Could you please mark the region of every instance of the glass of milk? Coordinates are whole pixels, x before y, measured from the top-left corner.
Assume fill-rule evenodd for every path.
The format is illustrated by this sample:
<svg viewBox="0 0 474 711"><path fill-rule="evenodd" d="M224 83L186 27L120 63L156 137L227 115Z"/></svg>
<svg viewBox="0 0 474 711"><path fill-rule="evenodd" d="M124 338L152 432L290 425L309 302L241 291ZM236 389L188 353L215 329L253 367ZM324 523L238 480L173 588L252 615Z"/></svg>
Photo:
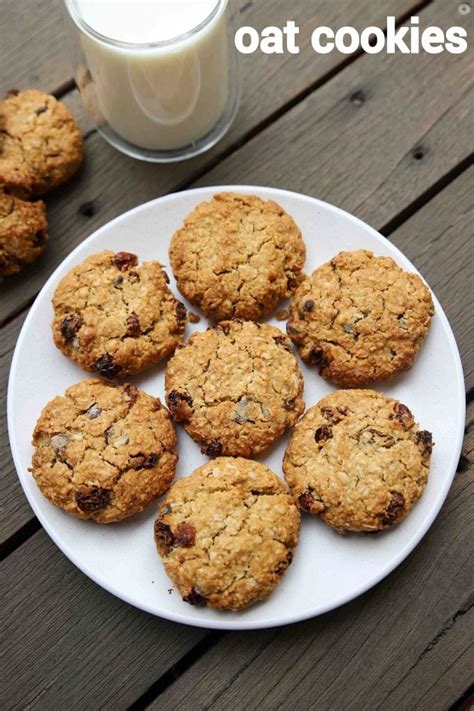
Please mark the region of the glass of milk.
<svg viewBox="0 0 474 711"><path fill-rule="evenodd" d="M85 106L94 119L98 129L107 141L121 151L136 158L157 162L179 161L200 154L215 145L228 130L236 114L239 100L239 83L237 53L234 48L231 0L65 0L70 26L76 38L73 49L75 76Z"/></svg>

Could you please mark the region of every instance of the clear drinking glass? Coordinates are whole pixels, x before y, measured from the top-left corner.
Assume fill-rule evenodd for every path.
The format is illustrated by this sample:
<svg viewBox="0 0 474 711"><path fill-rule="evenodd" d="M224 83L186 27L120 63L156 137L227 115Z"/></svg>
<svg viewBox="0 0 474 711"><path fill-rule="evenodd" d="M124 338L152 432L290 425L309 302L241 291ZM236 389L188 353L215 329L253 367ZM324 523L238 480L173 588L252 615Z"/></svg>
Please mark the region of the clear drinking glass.
<svg viewBox="0 0 474 711"><path fill-rule="evenodd" d="M99 131L109 143L124 153L139 159L155 162L170 162L186 159L204 152L217 143L229 129L237 112L240 86L237 54L233 40L233 13L231 0L65 0L69 30L75 40L71 43L75 77L84 105L93 118ZM173 37L174 27L187 29ZM156 35L159 39L150 41Z"/></svg>

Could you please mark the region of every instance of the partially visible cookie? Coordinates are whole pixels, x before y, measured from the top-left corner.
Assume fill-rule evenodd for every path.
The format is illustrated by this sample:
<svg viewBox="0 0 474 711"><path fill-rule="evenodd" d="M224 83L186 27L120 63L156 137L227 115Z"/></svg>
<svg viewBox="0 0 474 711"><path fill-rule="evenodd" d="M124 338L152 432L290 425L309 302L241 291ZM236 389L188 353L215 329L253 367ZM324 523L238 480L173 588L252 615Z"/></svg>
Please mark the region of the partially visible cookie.
<svg viewBox="0 0 474 711"><path fill-rule="evenodd" d="M127 252L104 251L88 258L69 272L60 282L53 297L55 317L52 325L54 342L60 350L87 371L97 373L108 379L126 376L156 364L173 352L183 338L187 316L186 310L182 303L176 300L168 286L168 278L159 262L146 262L139 266L137 256Z"/></svg>
<svg viewBox="0 0 474 711"><path fill-rule="evenodd" d="M176 232L171 241L170 256L173 272L181 292L191 303L200 307L208 317L216 321L231 319L255 320L271 312L281 300L290 296L302 280L302 270L306 255L301 233L293 219L276 202L263 200L255 196L223 193L217 195L209 202L202 202L188 215L182 228Z"/></svg>
<svg viewBox="0 0 474 711"><path fill-rule="evenodd" d="M251 322L229 321L205 332L194 334L185 346L177 350L166 369L166 393L168 406L176 422L182 423L190 436L201 445L201 451L210 456L228 455L249 457L260 454L281 436L287 428L293 426L304 409L303 394L303 378L287 337L273 326Z"/></svg>
<svg viewBox="0 0 474 711"><path fill-rule="evenodd" d="M44 251L44 247L47 241L47 223L45 206L42 201L32 203L24 201L13 195L7 194L0 190L0 282L3 278L21 271L24 266L34 261Z"/></svg>
<svg viewBox="0 0 474 711"><path fill-rule="evenodd" d="M390 257L375 257L371 251L343 252L316 270L297 290L290 305L290 319L287 324L287 331L306 363L317 366L322 376L339 386L354 387L368 382L386 379L411 368L415 357L422 345L434 313L434 308L430 291L418 275L403 271Z"/></svg>
<svg viewBox="0 0 474 711"><path fill-rule="evenodd" d="M174 475L177 460L175 431L168 412L158 399L144 393L131 384L116 387L99 380L88 380L68 388L64 395L51 400L43 410L34 430L32 443L35 448L31 471L40 490L53 504L82 519L91 519L99 523L108 523L120 520L138 512L168 489Z"/></svg>
<svg viewBox="0 0 474 711"><path fill-rule="evenodd" d="M9 184L16 190L30 191L35 195L41 195L69 179L80 167L83 155L83 138L68 107L51 96L41 91L30 89L18 92L10 92L4 100L0 101L0 183Z"/></svg>
<svg viewBox="0 0 474 711"><path fill-rule="evenodd" d="M291 561L298 541L300 518L297 506L282 481L263 464L239 458L219 458L198 468L191 476L178 480L172 487L160 507L154 530L156 544L166 571L185 601L193 605L210 607L223 610L239 610L267 597L277 585Z"/></svg>
<svg viewBox="0 0 474 711"><path fill-rule="evenodd" d="M309 409L295 428L285 455L283 466L286 479L301 509L317 515L339 532L354 531L379 531L401 521L411 510L422 494L427 481L433 442L431 433L420 429L408 408L397 401L371 390L339 390L324 398L315 406Z"/></svg>

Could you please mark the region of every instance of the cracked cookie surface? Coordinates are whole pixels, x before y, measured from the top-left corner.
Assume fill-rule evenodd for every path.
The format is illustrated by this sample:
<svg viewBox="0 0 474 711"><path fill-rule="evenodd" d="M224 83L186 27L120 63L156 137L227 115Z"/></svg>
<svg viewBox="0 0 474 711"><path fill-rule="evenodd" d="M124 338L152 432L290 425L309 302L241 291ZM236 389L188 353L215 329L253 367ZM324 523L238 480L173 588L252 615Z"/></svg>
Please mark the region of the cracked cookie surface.
<svg viewBox="0 0 474 711"><path fill-rule="evenodd" d="M427 481L433 442L431 433L419 428L408 408L397 401L371 390L339 390L324 398L315 406L309 409L295 428L286 451L283 466L286 479L300 508L309 513L320 515L325 522L340 532L351 531L376 531L389 527L403 519L411 510L422 494Z"/></svg>
<svg viewBox="0 0 474 711"><path fill-rule="evenodd" d="M300 514L284 483L263 464L245 459L220 457L200 467L190 476L176 481L160 506L154 530L156 544L166 571L185 601L198 606L207 606L224 610L239 610L268 596L277 585L292 559L299 535Z"/></svg>
<svg viewBox="0 0 474 711"><path fill-rule="evenodd" d="M223 193L217 195L209 202L201 202L185 219L183 227L175 233L171 241L170 256L173 272L181 292L191 303L200 307L208 317L216 321L231 319L255 320L271 312L281 300L290 296L303 278L302 271L306 254L300 231L292 218L276 202L263 200L255 196Z"/></svg>
<svg viewBox="0 0 474 711"><path fill-rule="evenodd" d="M35 448L31 471L40 490L53 504L82 519L91 519L101 523L115 522L138 512L167 490L174 476L177 461L175 429L168 412L158 399L138 390L135 385L114 386L99 380L87 380L68 388L63 396L54 397L44 408L34 430L32 442Z"/></svg>
<svg viewBox="0 0 474 711"><path fill-rule="evenodd" d="M371 251L343 252L316 270L297 290L290 305L290 319L287 324L287 331L305 362L318 367L322 376L339 386L354 387L369 382L383 380L411 368L415 357L422 345L434 312L430 291L418 275L405 272L390 257L375 257Z"/></svg>
<svg viewBox="0 0 474 711"><path fill-rule="evenodd" d="M0 281L5 277L18 273L28 264L36 260L43 251L47 241L47 223L45 206L42 201L34 202L28 202L9 194L0 191Z"/></svg>
<svg viewBox="0 0 474 711"><path fill-rule="evenodd" d="M220 323L216 328L194 334L186 345L178 349L166 366L166 393L168 406L175 421L183 424L189 435L201 445L201 451L210 456L230 455L248 457L261 454L289 428L293 426L304 409L303 395L303 378L288 338L274 326L251 322L229 321Z"/></svg>
<svg viewBox="0 0 474 711"><path fill-rule="evenodd" d="M12 190L41 195L69 179L80 167L83 155L83 138L68 107L52 96L37 90L31 89L18 92L9 92L6 99L0 101L0 182Z"/></svg>
<svg viewBox="0 0 474 711"><path fill-rule="evenodd" d="M79 518L90 519L102 524L117 521L138 512L167 490L174 475L178 458L176 451L176 432L169 413L159 400L141 391L133 384L117 386L98 380L86 380L67 389L63 396L56 397L47 404L40 415L33 434L34 453L31 471L41 491L52 503Z"/></svg>
<svg viewBox="0 0 474 711"><path fill-rule="evenodd" d="M159 262L146 262L139 266L137 256L127 252L104 251L88 258L69 272L60 282L53 297L55 316L52 327L55 345L65 354L87 371L96 373L108 379L120 378L156 364L173 352L183 338L187 316L186 309L174 296L168 286L168 278Z"/></svg>

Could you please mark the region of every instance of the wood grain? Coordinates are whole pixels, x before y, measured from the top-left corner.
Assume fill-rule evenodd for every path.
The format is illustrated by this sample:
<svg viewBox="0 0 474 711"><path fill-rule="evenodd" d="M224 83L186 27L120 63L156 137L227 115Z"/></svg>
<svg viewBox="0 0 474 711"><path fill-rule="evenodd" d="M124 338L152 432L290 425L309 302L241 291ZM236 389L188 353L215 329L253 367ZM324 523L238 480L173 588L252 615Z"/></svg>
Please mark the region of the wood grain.
<svg viewBox="0 0 474 711"><path fill-rule="evenodd" d="M315 195L341 206L380 228L467 156L470 149L469 120L470 65L468 56L443 54L434 58L429 55L373 55L360 58L207 174L198 184L251 183L284 187ZM190 184L193 175L203 170L212 157L208 155L174 166L145 165L121 155L104 143L100 136L94 133L87 140L86 163L80 175L47 199L51 239L49 248L38 262L20 276L12 278L4 285L0 307L0 323L27 303L41 287L46 278L71 249L95 229L113 217L140 203ZM439 0L421 13L423 24L439 24L444 27L463 20L452 7ZM420 145L425 151L421 160L417 158ZM390 126L398 127L392 136Z"/></svg>
<svg viewBox="0 0 474 711"><path fill-rule="evenodd" d="M168 622L141 612L123 603L98 587L75 568L59 551L42 530L5 561L3 568L3 587L6 592L3 608L2 638L9 641L9 649L3 663L4 678L1 689L0 708L5 709L72 709L126 708L158 677L204 636L205 631Z"/></svg>
<svg viewBox="0 0 474 711"><path fill-rule="evenodd" d="M57 89L72 77L66 34L64 26L63 3L49 0L35 0L33 12L24 2L16 0L2 0L0 11L1 17L0 65L2 69L0 83L0 93L1 97L9 89L37 88L51 92Z"/></svg>
<svg viewBox="0 0 474 711"><path fill-rule="evenodd" d="M328 615L278 631L230 634L225 637L150 705L150 709L262 709L288 708L328 710L342 708L353 711L380 708L385 710L446 709L468 686L474 657L470 643L474 629L474 617L469 592L474 567L469 555L469 542L472 529L472 505L473 483L466 473L458 476L440 516L419 547L401 567L373 590L352 603ZM317 565L317 554L308 564Z"/></svg>
<svg viewBox="0 0 474 711"><path fill-rule="evenodd" d="M3 329L0 344L0 400L1 404L0 415L0 499L2 503L0 510L0 543L2 543L12 535L23 525L33 517L33 513L21 488L11 456L7 427L7 415L6 408L7 396L8 376L15 343L26 315L23 314L16 319Z"/></svg>
<svg viewBox="0 0 474 711"><path fill-rule="evenodd" d="M393 243L409 256L436 294L450 322L460 350L467 390L474 386L474 324L471 316L474 310L474 294L472 272L472 265L467 257L472 250L472 239L474 219L474 207L472 199L472 192L474 181L474 168L471 167L428 203L389 237Z"/></svg>

